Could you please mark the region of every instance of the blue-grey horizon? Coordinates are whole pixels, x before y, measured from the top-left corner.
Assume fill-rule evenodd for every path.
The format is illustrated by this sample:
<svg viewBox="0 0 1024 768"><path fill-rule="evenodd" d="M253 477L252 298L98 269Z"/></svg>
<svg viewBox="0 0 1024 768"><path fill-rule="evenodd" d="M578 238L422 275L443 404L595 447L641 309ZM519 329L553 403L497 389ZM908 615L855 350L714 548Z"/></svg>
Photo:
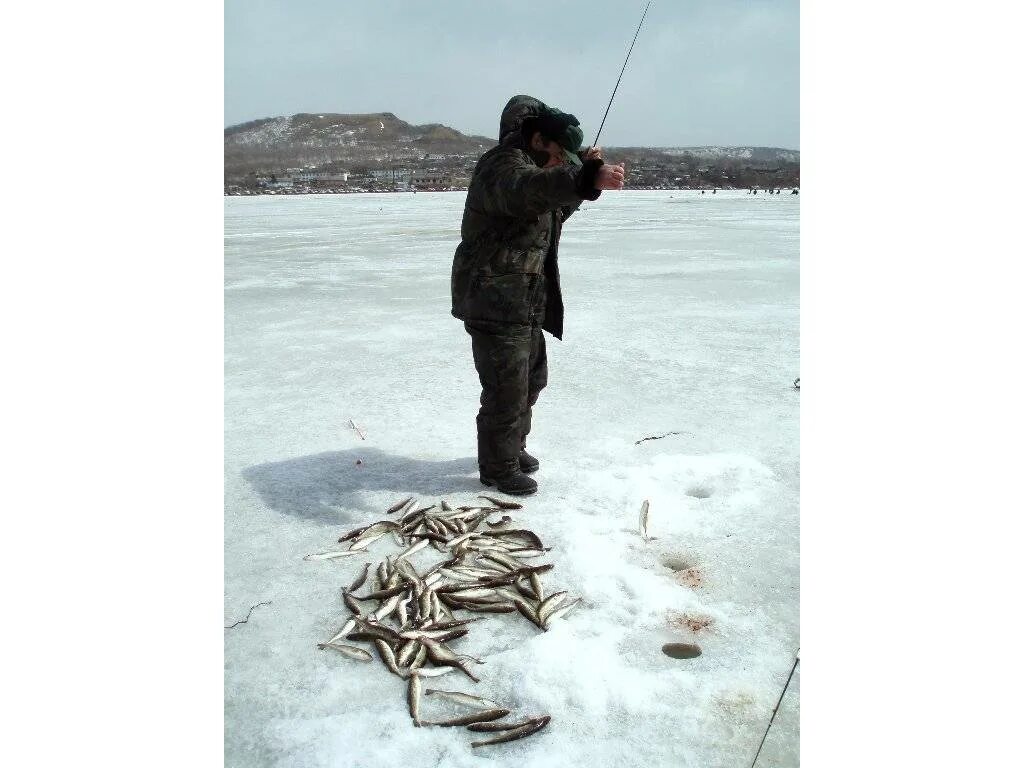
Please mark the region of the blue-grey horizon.
<svg viewBox="0 0 1024 768"><path fill-rule="evenodd" d="M467 0L440 0L429 4L398 0L379 0L371 5L342 4L334 0L228 0L225 5L225 127L261 118L302 113L391 113L412 124L442 123L464 133L496 137L500 110L511 96L525 92L577 116L589 138L597 129L646 3L572 0L471 2ZM656 0L652 4L599 141L605 146L768 146L799 150L799 0Z"/></svg>

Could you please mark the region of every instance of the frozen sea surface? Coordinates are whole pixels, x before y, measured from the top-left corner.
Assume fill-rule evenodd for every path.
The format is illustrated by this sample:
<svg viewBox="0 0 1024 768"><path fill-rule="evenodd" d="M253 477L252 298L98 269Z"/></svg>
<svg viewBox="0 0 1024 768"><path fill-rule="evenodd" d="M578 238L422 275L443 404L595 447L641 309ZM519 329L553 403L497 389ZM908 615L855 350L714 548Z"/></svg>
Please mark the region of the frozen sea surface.
<svg viewBox="0 0 1024 768"><path fill-rule="evenodd" d="M398 550L382 539L359 561L305 562L302 555L330 548L341 532L380 518L385 507L407 495L465 503L484 490L475 477L475 421L479 392L467 334L450 313L449 278L465 193L225 198L225 625L241 619L259 601L248 622L225 631L225 753L227 766L405 766L662 766L704 768L749 766L799 645L799 392L799 197L638 191L605 194L566 223L560 255L566 314L564 342L548 338L550 381L536 408L530 449L541 460L540 489L515 516L553 548L544 586L582 594L583 604L542 634L515 613L476 622L458 650L485 658L477 686L457 673L438 680L530 713L550 713L553 721L541 735L485 750L471 750L465 729L414 729L406 712L404 684L381 667L317 650L347 615L338 592L366 562ZM798 765L799 669L757 765ZM704 655L687 661L666 657L660 647L671 640L699 643ZM650 498L650 543L637 535L638 508ZM422 706L433 716L451 712L429 698Z"/></svg>

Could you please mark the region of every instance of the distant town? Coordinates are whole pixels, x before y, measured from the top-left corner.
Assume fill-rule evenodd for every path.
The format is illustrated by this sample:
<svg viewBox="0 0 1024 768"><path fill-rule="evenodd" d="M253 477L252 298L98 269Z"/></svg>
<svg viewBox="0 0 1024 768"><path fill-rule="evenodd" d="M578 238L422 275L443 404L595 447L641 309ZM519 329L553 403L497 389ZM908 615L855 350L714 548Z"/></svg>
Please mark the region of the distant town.
<svg viewBox="0 0 1024 768"><path fill-rule="evenodd" d="M224 128L224 187L226 195L452 191L466 189L479 157L497 140L481 135L467 135L442 124L413 125L388 112L363 114L309 113L263 118ZM719 189L742 189L756 191L796 190L799 186L800 154L798 150L752 146L675 147L604 147L604 159L626 164L628 189L698 190L712 193Z"/></svg>
<svg viewBox="0 0 1024 768"><path fill-rule="evenodd" d="M281 168L250 171L244 175L225 179L225 195L268 195L386 192L421 192L466 190L479 155L462 155L426 154L417 161L408 161L385 168L360 166L342 167L337 163L299 168ZM711 160L693 153L645 148L604 149L605 158L625 163L627 168L627 187L634 190L697 190L712 192L721 189L743 189L753 193L797 192L799 187L799 161L776 160L768 162L722 157Z"/></svg>

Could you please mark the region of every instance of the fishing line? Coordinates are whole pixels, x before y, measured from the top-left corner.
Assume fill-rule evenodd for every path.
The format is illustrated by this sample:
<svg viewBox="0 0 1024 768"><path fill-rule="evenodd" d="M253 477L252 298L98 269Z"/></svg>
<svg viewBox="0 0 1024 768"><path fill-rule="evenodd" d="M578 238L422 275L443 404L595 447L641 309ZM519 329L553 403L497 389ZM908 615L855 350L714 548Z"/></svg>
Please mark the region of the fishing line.
<svg viewBox="0 0 1024 768"><path fill-rule="evenodd" d="M618 88L620 82L639 33L649 8L652 2L648 2L631 44L619 76L614 88L603 118L598 131L593 141L593 146L597 146L599 137Z"/></svg>

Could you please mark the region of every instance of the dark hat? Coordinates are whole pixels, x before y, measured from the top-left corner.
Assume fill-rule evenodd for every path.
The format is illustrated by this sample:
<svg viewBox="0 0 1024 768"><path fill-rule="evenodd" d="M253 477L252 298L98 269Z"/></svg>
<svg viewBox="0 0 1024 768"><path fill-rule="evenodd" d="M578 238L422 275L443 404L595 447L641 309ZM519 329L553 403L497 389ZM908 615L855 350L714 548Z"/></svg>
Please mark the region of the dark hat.
<svg viewBox="0 0 1024 768"><path fill-rule="evenodd" d="M526 124L527 129L533 131L539 131L546 139L555 141L561 146L567 158L573 165L582 166L582 162L578 154L582 145L583 135L579 121L575 116L550 107L545 106L541 111L538 117Z"/></svg>

